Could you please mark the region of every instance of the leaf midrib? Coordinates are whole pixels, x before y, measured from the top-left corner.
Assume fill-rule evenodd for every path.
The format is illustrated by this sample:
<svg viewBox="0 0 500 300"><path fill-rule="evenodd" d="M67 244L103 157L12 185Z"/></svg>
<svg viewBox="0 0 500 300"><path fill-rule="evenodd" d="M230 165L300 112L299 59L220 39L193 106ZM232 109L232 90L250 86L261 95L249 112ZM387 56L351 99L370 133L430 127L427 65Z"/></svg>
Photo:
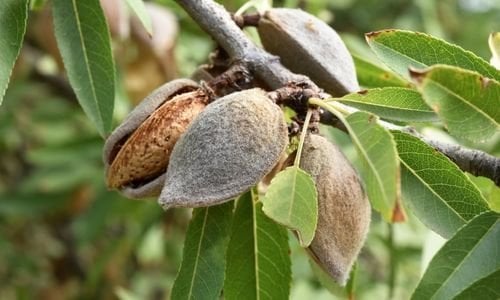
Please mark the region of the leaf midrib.
<svg viewBox="0 0 500 300"><path fill-rule="evenodd" d="M467 222L454 208L449 205L447 201L442 198L438 193L423 180L419 175L415 173L413 168L411 168L400 156L400 161L420 182L430 190L432 194L433 194L438 198L452 211L465 223Z"/></svg>
<svg viewBox="0 0 500 300"><path fill-rule="evenodd" d="M374 45L375 43L377 47L385 48L381 50L388 50L389 52L398 54L398 56L402 57L410 61L411 62L413 62L419 66L417 67L424 67L422 68L429 67L429 65L423 63L418 61L407 55L394 49L389 47L384 44L383 44L378 41L372 40ZM409 75L407 74L403 76L405 76L409 77ZM390 66L389 67L394 70L394 68ZM408 66L406 69L408 70ZM375 53L377 53L376 50Z"/></svg>
<svg viewBox="0 0 500 300"><path fill-rule="evenodd" d="M287 215L287 222L288 224L292 224L292 213L295 200L295 195L297 178L297 174L298 170L297 171L297 166L294 166L293 178L292 185L292 189L290 193L291 197L290 203Z"/></svg>
<svg viewBox="0 0 500 300"><path fill-rule="evenodd" d="M90 68L89 61L87 53L87 48L83 36L83 32L81 26L79 15L79 12L77 7L76 0L72 0L73 11L75 15L75 19L78 31L80 41L85 62L85 65L91 88L93 99L96 109L99 120L101 126L104 126L104 121L101 112L99 108L99 104L97 98L97 93L96 95L94 80ZM61 0L64 1L66 0Z"/></svg>
<svg viewBox="0 0 500 300"><path fill-rule="evenodd" d="M420 109L414 108L406 108L394 106L389 106L389 105L372 102L364 102L359 100L355 100L351 98L346 98L338 101L343 102L348 102L362 104L369 106L380 107L390 109L401 110L407 112L419 112L424 113L433 114L435 113L431 109L427 110Z"/></svg>
<svg viewBox="0 0 500 300"><path fill-rule="evenodd" d="M493 223L483 235L479 238L477 243L467 252L467 254L454 269L449 275L446 279L434 293L432 297L434 298L434 297L445 285L453 276L459 268L474 251L473 250L477 248L484 236L486 236L495 226L499 221L500 220L498 220ZM466 287L459 291L457 295L461 292L467 288L468 287ZM485 276L485 277L489 275L489 274Z"/></svg>
<svg viewBox="0 0 500 300"><path fill-rule="evenodd" d="M384 203L388 204L388 197L385 189L385 185L381 184L381 179L375 167L369 159L365 159L365 160L374 174L375 174L375 178L379 186L382 191ZM363 155L363 157L368 157L366 152L365 152L363 148L360 147L361 144L358 138L357 139L357 134L350 134L351 138L356 145L359 150ZM346 118L345 118L339 113L334 113L336 117L338 117L344 124L348 130L350 132L354 133L351 126L350 125ZM337 112L337 110L333 106L328 103L325 102L325 105L329 106L332 112Z"/></svg>
<svg viewBox="0 0 500 300"><path fill-rule="evenodd" d="M257 228L258 226L257 221L256 208L253 196L253 190L251 199L253 224L253 228L254 248L254 259L255 263L254 267L255 273L255 278L256 296L256 300L260 300L260 294L259 273L259 268L258 245Z"/></svg>
<svg viewBox="0 0 500 300"><path fill-rule="evenodd" d="M493 67L481 58L474 53L468 50L466 50L456 45L451 44L445 41L429 35L429 39L433 42L443 42L446 46L447 52L450 48L455 51L452 55L455 61L455 64L445 63L444 64L461 68L470 71L474 71L478 73L482 74L487 77L497 80L498 78L493 72L497 71ZM393 53L399 54L399 56L404 57L411 61L415 62L426 67L430 66L414 59L405 54L387 46L379 41L379 38L375 38L368 39L378 46L382 47L389 50ZM472 64L472 69L467 67L463 67L459 65L457 59L457 55L459 55L463 58L466 57ZM411 34L415 34L415 32L403 30L397 30L396 34L401 34L405 35ZM382 33L386 35L387 31ZM379 56L375 50L374 52ZM456 51L461 52L457 54ZM394 70L390 65L389 67Z"/></svg>
<svg viewBox="0 0 500 300"><path fill-rule="evenodd" d="M200 235L199 241L198 243L196 256L190 285L187 299L191 299L192 296L194 283L197 272L195 271L197 270L202 246L203 237L205 232L206 224L208 217L208 208L204 208L204 216L202 225L202 229Z"/></svg>
<svg viewBox="0 0 500 300"><path fill-rule="evenodd" d="M451 90L437 81L436 81L429 77L427 77L427 79L446 92L459 100L464 104L468 106L485 117L487 119L498 127L500 126L500 124L495 121L494 119L481 109L460 95Z"/></svg>
<svg viewBox="0 0 500 300"><path fill-rule="evenodd" d="M389 198L387 192L381 178L380 177L378 172L376 172L376 169L372 162L368 157L367 153L365 152L364 148L360 147L361 143L359 139L358 138L357 134L354 134L350 136L358 146L359 151L362 153L370 168L373 172L375 175L375 177L384 197L384 203L385 201L388 205ZM352 130L349 131L353 132L352 129L348 122L345 122L346 127L349 127L347 128Z"/></svg>

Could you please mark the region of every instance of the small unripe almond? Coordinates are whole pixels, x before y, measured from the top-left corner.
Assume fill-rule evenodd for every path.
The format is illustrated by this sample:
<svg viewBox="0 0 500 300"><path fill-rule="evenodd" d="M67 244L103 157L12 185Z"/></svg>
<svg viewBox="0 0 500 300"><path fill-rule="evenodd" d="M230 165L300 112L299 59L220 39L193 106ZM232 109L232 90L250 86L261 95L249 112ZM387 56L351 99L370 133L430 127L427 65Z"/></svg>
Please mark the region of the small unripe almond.
<svg viewBox="0 0 500 300"><path fill-rule="evenodd" d="M195 207L215 205L232 199L249 189L261 180L263 176L269 172L278 161L288 142L287 128L281 109L268 98L262 89L253 89L232 93L210 104L192 123L176 144L172 153L164 187L158 201L164 208L180 206L185 207Z"/></svg>
<svg viewBox="0 0 500 300"><path fill-rule="evenodd" d="M258 23L258 30L261 41L265 49L275 55L279 56L282 63L293 72L302 74L307 76L327 92L335 96L340 96L359 90L354 64L352 58L345 45L335 30L319 19L299 9L276 8L267 11Z"/></svg>
<svg viewBox="0 0 500 300"><path fill-rule="evenodd" d="M345 285L352 267L364 243L369 228L371 211L369 202L364 192L358 175L340 149L321 136L311 134L306 137L300 163L300 167L310 174L314 179L318 193L318 222L315 236L308 250L315 261L341 285Z"/></svg>
<svg viewBox="0 0 500 300"><path fill-rule="evenodd" d="M133 198L158 195L163 185L164 175L167 168L170 155L173 148L180 135L185 131L189 124L205 107L208 99L205 93L193 82L189 80L174 80L156 90L131 112L125 120L111 135L106 141L104 155L104 160L106 165L107 181L108 187L120 189L126 195Z"/></svg>

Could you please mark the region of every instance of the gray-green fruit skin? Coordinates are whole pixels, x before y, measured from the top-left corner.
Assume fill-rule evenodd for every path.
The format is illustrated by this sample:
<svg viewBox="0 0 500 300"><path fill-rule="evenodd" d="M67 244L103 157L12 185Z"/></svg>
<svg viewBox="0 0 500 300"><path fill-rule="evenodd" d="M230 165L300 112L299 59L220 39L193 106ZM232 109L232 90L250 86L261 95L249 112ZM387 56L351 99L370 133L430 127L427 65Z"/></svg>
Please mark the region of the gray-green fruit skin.
<svg viewBox="0 0 500 300"><path fill-rule="evenodd" d="M364 243L370 225L371 210L369 202L364 192L358 175L340 149L321 136L317 135L308 135L305 141L300 163L301 168L313 176L318 193L318 207L319 211L317 229L313 240L308 250L319 265L341 285L345 285L352 267Z"/></svg>
<svg viewBox="0 0 500 300"><path fill-rule="evenodd" d="M165 209L172 207L199 207L213 205L231 200L256 184L269 172L278 161L288 142L288 136L287 127L281 109L269 99L261 88L232 93L208 105L191 124L175 145L171 156L164 187L159 198L160 205Z"/></svg>
<svg viewBox="0 0 500 300"><path fill-rule="evenodd" d="M106 140L103 151L103 158L106 174L109 168L115 145L131 134L159 107L166 101L170 99L176 94L183 90L194 90L200 87L197 83L189 79L176 79L166 83L155 90L138 105L134 108L124 120L111 134ZM127 197L133 199L139 199L147 197L159 196L165 180L165 173L158 177L138 187L124 187L119 191Z"/></svg>
<svg viewBox="0 0 500 300"><path fill-rule="evenodd" d="M345 45L335 30L319 19L299 9L275 8L266 12L263 18L259 21L258 30L261 41L265 49L271 53L280 57L282 64L294 72L302 74L307 76L327 92L335 96L342 96L348 93L355 92L360 89L357 79L353 60Z"/></svg>

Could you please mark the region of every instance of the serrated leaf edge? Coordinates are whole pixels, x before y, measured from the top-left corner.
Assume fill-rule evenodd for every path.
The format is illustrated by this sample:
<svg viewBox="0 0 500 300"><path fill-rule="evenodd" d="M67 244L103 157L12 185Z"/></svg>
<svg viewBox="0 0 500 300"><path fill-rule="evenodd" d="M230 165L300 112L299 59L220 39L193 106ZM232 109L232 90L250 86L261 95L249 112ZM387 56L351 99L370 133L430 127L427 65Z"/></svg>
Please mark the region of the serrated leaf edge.
<svg viewBox="0 0 500 300"><path fill-rule="evenodd" d="M489 71L493 71L495 68L491 66L488 62L473 52L465 49L455 44L449 42L445 40L429 34L421 32L408 30L390 29L381 30L367 33L366 32L365 38L371 49L382 62L383 63L393 70L390 66L384 63L383 61L371 45L371 42L375 42L373 36L377 36L383 34L387 34L391 32L400 33L406 34L423 35L431 39L442 43L446 45L469 55L481 63L484 68ZM377 42L377 44L382 46L385 48L391 49L391 53L398 53L400 56L407 57L409 60L417 62L418 65L422 65L424 68L429 66L421 63L406 55L401 55L401 52L394 51L390 48L381 43ZM479 73L487 77L490 75ZM488 70L490 66L493 69ZM477 70L469 70L472 71L477 72Z"/></svg>
<svg viewBox="0 0 500 300"><path fill-rule="evenodd" d="M485 112L469 101L460 95L451 90L437 81L430 78L428 74L437 71L435 70L445 69L461 71L464 73L468 73L471 75L475 75L481 77L485 77L485 76L475 71L473 71L451 66L438 64L423 70L420 76L423 76L425 80L432 82L447 93L451 95L461 101L462 103L471 108L475 111L478 112L498 127L500 127L500 124ZM415 80L420 89L425 84L419 80ZM488 78L499 86L500 86L500 83L494 79ZM438 116L440 116L439 112L431 106L430 107L434 110ZM425 93L421 92L424 100L426 100Z"/></svg>

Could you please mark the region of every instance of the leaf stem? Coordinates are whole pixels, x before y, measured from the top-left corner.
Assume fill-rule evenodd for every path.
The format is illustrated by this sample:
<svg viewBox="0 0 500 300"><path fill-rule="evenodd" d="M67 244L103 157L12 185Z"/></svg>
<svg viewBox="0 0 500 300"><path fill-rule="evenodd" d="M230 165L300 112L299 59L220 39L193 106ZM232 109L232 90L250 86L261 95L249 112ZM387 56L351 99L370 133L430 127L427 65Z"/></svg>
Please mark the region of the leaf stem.
<svg viewBox="0 0 500 300"><path fill-rule="evenodd" d="M308 100L309 104L310 104L318 106L328 111L334 115L336 117L344 124L346 124L346 121L344 117L352 113L348 111L348 110L333 104L336 102L332 102L328 103L323 100L318 98L311 98Z"/></svg>
<svg viewBox="0 0 500 300"><path fill-rule="evenodd" d="M298 147L296 157L295 155L294 165L298 167L300 163L300 159L305 139L308 129L312 113L312 109L308 109L303 126Z"/></svg>
<svg viewBox="0 0 500 300"><path fill-rule="evenodd" d="M350 110L349 107L346 106L336 101L339 98L328 98L326 99L322 99L323 102L327 102L331 107L335 108L336 111L342 113L342 115L347 116L355 112L355 111ZM317 99L320 100L321 102L321 99Z"/></svg>

